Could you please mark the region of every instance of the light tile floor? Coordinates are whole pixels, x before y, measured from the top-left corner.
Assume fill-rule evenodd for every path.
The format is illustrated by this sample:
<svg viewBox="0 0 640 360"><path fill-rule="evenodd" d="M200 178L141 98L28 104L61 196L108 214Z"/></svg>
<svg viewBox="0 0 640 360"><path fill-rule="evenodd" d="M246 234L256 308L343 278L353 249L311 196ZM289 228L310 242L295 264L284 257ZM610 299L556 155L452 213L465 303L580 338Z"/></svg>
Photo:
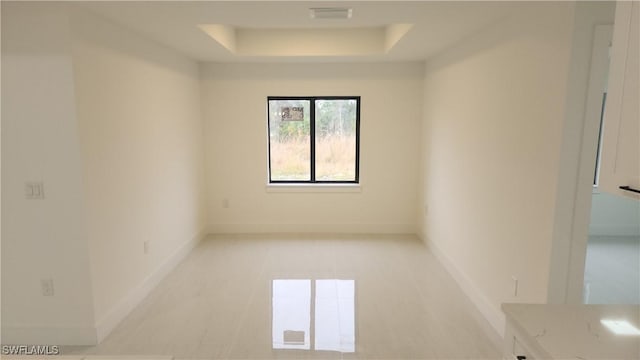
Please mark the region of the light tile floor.
<svg viewBox="0 0 640 360"><path fill-rule="evenodd" d="M98 346L87 348L64 348L64 353L70 355L169 355L177 358L222 359L492 359L500 359L500 340L446 271L420 240L413 236L403 236L247 235L209 236ZM353 280L353 296L349 295L351 282L341 282L348 287L333 301L325 302L323 315L334 319L321 322L341 333L336 337L344 350L354 348L355 352L323 351L314 350L316 328L314 295L320 292L315 281L325 279ZM279 327L304 325L309 350L274 349L273 318L275 313ZM280 305L273 307L280 297L273 298L274 280L309 279L310 291L282 297L293 301L291 314L310 314L287 319Z"/></svg>

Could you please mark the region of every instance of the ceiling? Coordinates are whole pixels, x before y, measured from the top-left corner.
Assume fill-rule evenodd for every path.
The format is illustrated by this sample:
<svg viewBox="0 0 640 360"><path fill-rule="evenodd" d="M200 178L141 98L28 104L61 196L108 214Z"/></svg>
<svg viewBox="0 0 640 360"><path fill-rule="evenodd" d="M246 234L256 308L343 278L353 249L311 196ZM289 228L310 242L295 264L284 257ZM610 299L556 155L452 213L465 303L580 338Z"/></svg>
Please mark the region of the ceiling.
<svg viewBox="0 0 640 360"><path fill-rule="evenodd" d="M106 2L76 2L84 9L176 50L195 60L218 62L240 62L361 61L365 62L416 61L425 60L510 14L518 4L510 2L403 1L179 1L129 2ZM288 49L305 42L304 33L338 34L335 41L321 39L326 43L336 43L345 48L346 35L351 36L365 29L389 29L394 26L412 25L406 33L397 37L391 46L382 46L380 51L359 52L337 51L302 52L288 51L252 51L234 52L225 39L217 41L203 30L202 25L219 25L226 29L241 29L244 33L253 33L256 43L264 45L259 35L282 34L281 38L271 38L275 47ZM352 18L347 20L326 20L310 19L309 8L347 7L353 9ZM359 40L356 35L352 40L356 46Z"/></svg>

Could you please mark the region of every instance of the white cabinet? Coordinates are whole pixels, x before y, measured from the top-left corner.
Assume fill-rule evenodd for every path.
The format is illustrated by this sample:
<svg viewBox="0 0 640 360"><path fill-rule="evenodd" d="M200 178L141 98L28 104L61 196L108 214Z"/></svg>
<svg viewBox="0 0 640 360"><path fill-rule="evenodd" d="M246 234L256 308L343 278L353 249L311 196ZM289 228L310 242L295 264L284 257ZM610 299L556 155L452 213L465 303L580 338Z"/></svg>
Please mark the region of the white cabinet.
<svg viewBox="0 0 640 360"><path fill-rule="evenodd" d="M607 100L604 119L599 184L599 190L640 200L640 194L632 191L640 191L640 94L639 90L640 74L640 2L635 1L631 2L618 1L616 7L616 14L611 52L611 60ZM625 191L619 187L630 187Z"/></svg>
<svg viewBox="0 0 640 360"><path fill-rule="evenodd" d="M542 350L536 350L536 344L526 344L530 336L522 331L521 327L511 318L507 318L504 341L503 344L503 360L525 360L548 359L548 355Z"/></svg>

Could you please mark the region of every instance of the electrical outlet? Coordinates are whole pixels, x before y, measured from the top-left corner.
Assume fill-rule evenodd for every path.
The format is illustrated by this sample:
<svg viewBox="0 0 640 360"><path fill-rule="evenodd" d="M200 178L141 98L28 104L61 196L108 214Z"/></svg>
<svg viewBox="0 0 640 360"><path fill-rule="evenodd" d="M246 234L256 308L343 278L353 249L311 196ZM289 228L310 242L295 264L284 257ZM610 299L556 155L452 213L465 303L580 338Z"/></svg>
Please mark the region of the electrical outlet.
<svg viewBox="0 0 640 360"><path fill-rule="evenodd" d="M54 288L53 279L49 278L47 279L41 279L41 285L42 295L45 296L54 296Z"/></svg>
<svg viewBox="0 0 640 360"><path fill-rule="evenodd" d="M148 241L144 241L143 246L143 250L144 254L148 254L149 252L149 243Z"/></svg>
<svg viewBox="0 0 640 360"><path fill-rule="evenodd" d="M222 201L222 207L224 208L228 208L230 207L229 200L230 199L224 198Z"/></svg>
<svg viewBox="0 0 640 360"><path fill-rule="evenodd" d="M42 182L25 182L25 198L28 199L44 199L44 187Z"/></svg>

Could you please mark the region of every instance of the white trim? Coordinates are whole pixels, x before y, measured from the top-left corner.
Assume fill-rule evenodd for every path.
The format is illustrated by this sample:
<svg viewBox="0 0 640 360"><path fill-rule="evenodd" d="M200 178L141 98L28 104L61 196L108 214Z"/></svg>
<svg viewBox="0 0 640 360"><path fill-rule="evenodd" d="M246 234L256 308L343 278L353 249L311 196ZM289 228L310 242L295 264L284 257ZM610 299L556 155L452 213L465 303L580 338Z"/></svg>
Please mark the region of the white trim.
<svg viewBox="0 0 640 360"><path fill-rule="evenodd" d="M366 223L356 224L352 223L336 224L271 224L211 224L209 228L209 234L283 234L292 233L299 234L314 233L323 234L416 234L416 224L394 224Z"/></svg>
<svg viewBox="0 0 640 360"><path fill-rule="evenodd" d="M599 192L600 182L600 167L602 163L602 157L598 155L598 147L602 153L603 137L599 140L603 110L602 97L607 87L609 68L609 51L613 33L613 25L607 24L605 25L596 25L591 40L591 51L588 82L583 114L582 133L579 157L578 173L573 204L573 214L571 222L571 230L565 299L565 303L582 303L584 295L584 279L588 234L591 218L592 201L594 190L593 181L594 171L597 171L595 190ZM599 156L600 162L595 162ZM606 97L608 103L610 98ZM604 123L602 128L604 132Z"/></svg>
<svg viewBox="0 0 640 360"><path fill-rule="evenodd" d="M266 184L266 192L271 193L358 193L362 192L362 188L360 184L347 184L343 183L335 184L331 184L321 183L323 184L311 183L308 184Z"/></svg>
<svg viewBox="0 0 640 360"><path fill-rule="evenodd" d="M431 252L445 268L454 279L465 294L471 301L482 315L488 322L500 338L503 338L505 333L506 317L500 308L496 308L492 303L473 283L451 260L435 243L426 238L421 238Z"/></svg>
<svg viewBox="0 0 640 360"><path fill-rule="evenodd" d="M98 343L102 342L121 321L157 286L160 281L176 267L204 237L207 234L203 231L184 244L179 248L162 264L134 289L130 291L127 295L102 318L96 322L96 331Z"/></svg>
<svg viewBox="0 0 640 360"><path fill-rule="evenodd" d="M553 236L547 292L547 303L570 303L579 304L583 302L585 256L587 249L588 229L590 220L592 196L601 190L601 182L597 188L593 184L596 159L603 90L606 88L606 79L608 68L608 50L611 39L611 25L597 25L604 20L588 19L582 16L581 21L575 25L582 35L572 41L571 69L569 73L569 93L584 93L583 97L569 97L565 105L565 123L562 130L563 135L559 181L556 187L556 199ZM591 44L591 52L587 55L585 46L588 40Z"/></svg>
<svg viewBox="0 0 640 360"><path fill-rule="evenodd" d="M33 325L8 325L2 324L2 344L39 345L47 344L64 346L67 345L97 345L96 329L91 326L82 327L76 326L61 326L57 327Z"/></svg>

